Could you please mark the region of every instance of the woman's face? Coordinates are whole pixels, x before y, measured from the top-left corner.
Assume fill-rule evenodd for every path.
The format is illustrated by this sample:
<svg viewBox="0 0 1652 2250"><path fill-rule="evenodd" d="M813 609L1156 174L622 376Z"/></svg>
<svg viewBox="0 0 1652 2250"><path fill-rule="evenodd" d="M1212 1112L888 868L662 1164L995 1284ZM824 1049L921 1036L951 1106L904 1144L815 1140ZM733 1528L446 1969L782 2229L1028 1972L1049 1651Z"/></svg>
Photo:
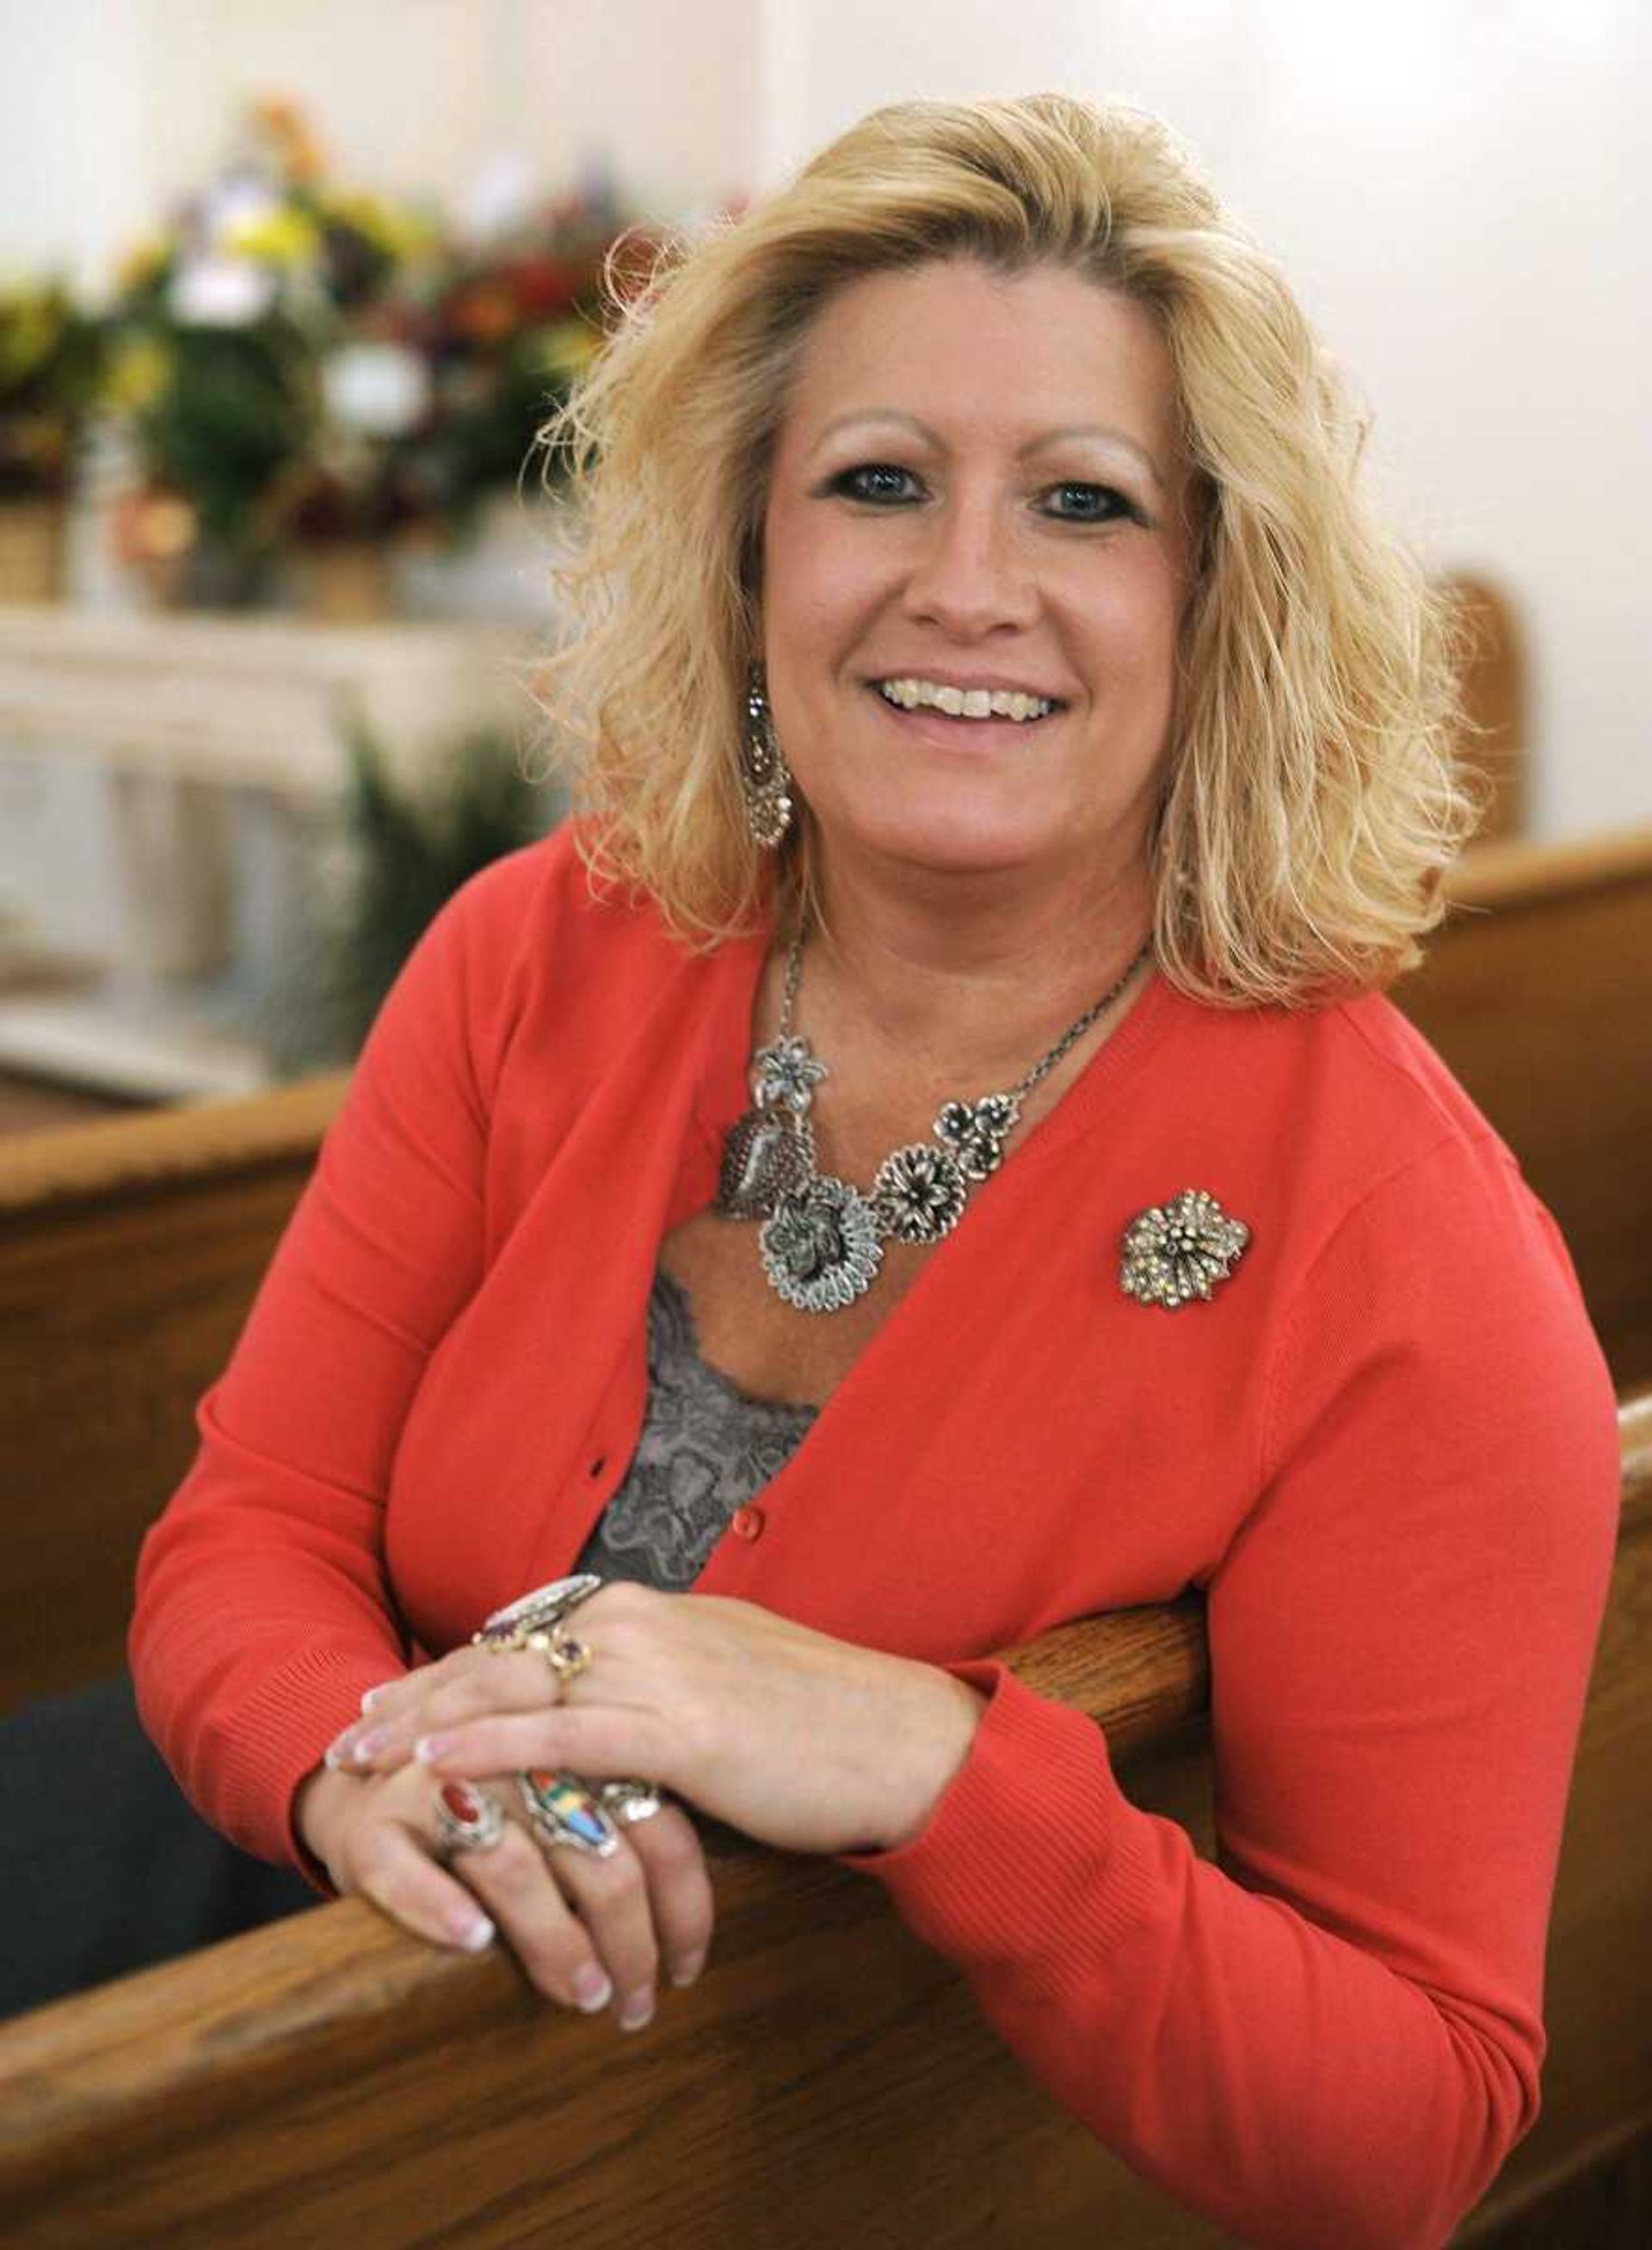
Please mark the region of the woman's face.
<svg viewBox="0 0 1652 2250"><path fill-rule="evenodd" d="M764 518L762 616L770 699L779 743L819 825L828 873L846 852L935 871L1034 870L1110 880L1144 864L1172 707L1178 625L1192 571L1189 475L1179 442L1169 352L1149 311L1120 293L1051 266L1006 278L970 259L952 259L859 279L830 300L807 336L778 433ZM1053 700L1047 716L971 716L983 689ZM972 694L962 714L922 703L951 689Z"/></svg>

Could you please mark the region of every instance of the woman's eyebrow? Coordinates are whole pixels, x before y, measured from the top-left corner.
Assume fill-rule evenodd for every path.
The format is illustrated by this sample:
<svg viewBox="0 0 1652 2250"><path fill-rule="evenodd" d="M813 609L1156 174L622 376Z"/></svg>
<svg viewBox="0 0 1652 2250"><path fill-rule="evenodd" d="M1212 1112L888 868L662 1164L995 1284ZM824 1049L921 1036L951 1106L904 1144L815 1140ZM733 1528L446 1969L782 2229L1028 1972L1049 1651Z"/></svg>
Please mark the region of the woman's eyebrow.
<svg viewBox="0 0 1652 2250"><path fill-rule="evenodd" d="M1151 454L1137 441L1118 430L1103 425L1069 425L1043 433L1020 448L1017 459L1023 459L1060 443L1077 439L1096 439L1125 452L1136 460L1162 492L1166 489L1165 479Z"/></svg>
<svg viewBox="0 0 1652 2250"><path fill-rule="evenodd" d="M1152 456L1137 441L1122 431L1106 425L1073 424L1045 431L1019 447L1016 458L1021 460L1060 443L1080 439L1096 439L1128 452L1163 492L1166 488L1165 477ZM810 452L812 459L834 434L847 427L865 423L893 424L905 429L939 452L946 449L937 435L918 418L901 410L874 408L847 411L825 424Z"/></svg>

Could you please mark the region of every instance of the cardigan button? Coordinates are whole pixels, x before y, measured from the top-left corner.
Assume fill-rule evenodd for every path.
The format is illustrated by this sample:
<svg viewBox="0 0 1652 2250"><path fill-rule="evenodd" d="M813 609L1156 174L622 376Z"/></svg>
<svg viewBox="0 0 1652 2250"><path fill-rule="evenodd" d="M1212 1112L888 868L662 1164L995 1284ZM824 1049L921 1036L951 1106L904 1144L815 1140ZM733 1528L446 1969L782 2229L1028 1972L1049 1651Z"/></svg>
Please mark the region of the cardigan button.
<svg viewBox="0 0 1652 2250"><path fill-rule="evenodd" d="M736 1536L748 1542L754 1541L760 1536L764 1527L765 1519L762 1509L750 1505L743 1505L736 1510L730 1521L730 1528Z"/></svg>

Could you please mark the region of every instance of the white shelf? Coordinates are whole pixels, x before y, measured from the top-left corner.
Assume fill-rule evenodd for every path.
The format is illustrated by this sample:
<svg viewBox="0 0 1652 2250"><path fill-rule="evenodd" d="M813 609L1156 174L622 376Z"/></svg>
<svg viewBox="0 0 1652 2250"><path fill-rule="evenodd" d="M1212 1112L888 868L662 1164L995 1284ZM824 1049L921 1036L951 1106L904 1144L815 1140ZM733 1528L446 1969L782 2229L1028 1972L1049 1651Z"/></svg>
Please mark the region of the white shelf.
<svg viewBox="0 0 1652 2250"><path fill-rule="evenodd" d="M252 1094L273 1083L267 1060L259 1048L159 999L126 1002L102 993L78 997L41 997L0 999L0 1068L22 1075L156 1102L207 1101Z"/></svg>

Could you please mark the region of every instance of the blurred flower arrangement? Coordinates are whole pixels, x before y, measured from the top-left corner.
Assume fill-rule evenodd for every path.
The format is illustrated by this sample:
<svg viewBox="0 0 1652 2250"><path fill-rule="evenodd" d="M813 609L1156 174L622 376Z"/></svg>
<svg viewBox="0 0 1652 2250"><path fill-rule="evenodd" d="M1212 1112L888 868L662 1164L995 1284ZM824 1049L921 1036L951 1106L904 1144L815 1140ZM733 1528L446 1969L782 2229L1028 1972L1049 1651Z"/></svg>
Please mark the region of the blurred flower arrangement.
<svg viewBox="0 0 1652 2250"><path fill-rule="evenodd" d="M33 283L22 280L0 286L0 502L62 498L67 491L77 450L98 384L101 344L97 321L74 307L66 286L58 280Z"/></svg>
<svg viewBox="0 0 1652 2250"><path fill-rule="evenodd" d="M454 539L473 529L479 505L488 493L515 486L532 446L533 432L596 355L612 298L623 301L646 280L657 247L655 238L628 221L609 184L598 178L579 194L521 217L482 242L451 245L434 290L420 303L404 299L394 307L403 343L420 356L429 371L432 406L417 445L417 466L429 505ZM554 479L556 457L545 457Z"/></svg>
<svg viewBox="0 0 1652 2250"><path fill-rule="evenodd" d="M563 202L479 242L459 239L434 212L335 184L299 111L269 99L252 105L229 165L159 233L126 258L110 317L104 404L128 430L140 479L116 514L117 550L178 600L204 602L257 599L281 554L411 539L454 547L473 533L483 500L517 479L540 421L594 351L602 334L605 266L621 291L649 271L654 247L605 188Z"/></svg>

